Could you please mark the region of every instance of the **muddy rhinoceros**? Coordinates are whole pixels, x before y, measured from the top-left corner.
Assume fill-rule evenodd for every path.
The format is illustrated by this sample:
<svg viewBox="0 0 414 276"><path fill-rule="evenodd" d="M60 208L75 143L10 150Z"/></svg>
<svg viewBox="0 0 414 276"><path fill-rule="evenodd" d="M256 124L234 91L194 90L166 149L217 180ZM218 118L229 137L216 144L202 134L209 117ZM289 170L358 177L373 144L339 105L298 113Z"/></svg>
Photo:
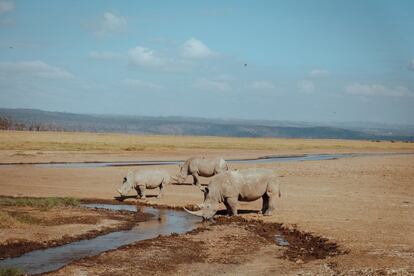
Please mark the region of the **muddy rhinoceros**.
<svg viewBox="0 0 414 276"><path fill-rule="evenodd" d="M213 176L217 174L228 170L228 166L226 162L223 158L212 158L196 157L192 157L187 160L180 166L180 171L177 176L172 178L180 184L184 182L188 175L193 175L193 184L200 188L201 187L200 183L199 176L208 177Z"/></svg>
<svg viewBox="0 0 414 276"><path fill-rule="evenodd" d="M227 209L229 215L237 215L238 201L253 201L261 198L263 199L263 203L261 211L264 215L271 215L275 207L275 201L277 196L280 195L280 189L277 177L274 171L269 169L243 169L243 170L223 172L213 177L207 188L204 189L204 203L199 205L200 210L196 211L190 211L185 208L184 209L191 214L203 217L203 219L210 219L214 216L218 209L219 203L223 202Z"/></svg>
<svg viewBox="0 0 414 276"><path fill-rule="evenodd" d="M170 183L170 175L167 171L159 170L144 170L140 171L133 172L133 171L128 172L127 176L123 178L123 183L121 187L118 191L120 193L121 197L125 197L129 191L134 187L137 192L138 196L142 198L146 198L146 189L154 189L159 187L160 191L157 197L158 198L162 197L165 186Z"/></svg>

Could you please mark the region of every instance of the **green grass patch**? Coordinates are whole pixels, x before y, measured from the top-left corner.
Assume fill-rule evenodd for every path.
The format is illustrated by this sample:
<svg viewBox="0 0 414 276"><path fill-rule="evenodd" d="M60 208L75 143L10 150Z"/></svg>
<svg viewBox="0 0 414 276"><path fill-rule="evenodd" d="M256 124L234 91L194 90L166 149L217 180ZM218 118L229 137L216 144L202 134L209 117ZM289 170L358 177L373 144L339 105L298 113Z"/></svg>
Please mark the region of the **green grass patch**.
<svg viewBox="0 0 414 276"><path fill-rule="evenodd" d="M0 268L0 276L20 276L25 275L24 271L22 269L18 268Z"/></svg>
<svg viewBox="0 0 414 276"><path fill-rule="evenodd" d="M67 197L53 197L41 198L19 197L0 197L0 206L27 206L39 208L44 209L49 209L54 207L75 206L79 206L80 200L75 198Z"/></svg>

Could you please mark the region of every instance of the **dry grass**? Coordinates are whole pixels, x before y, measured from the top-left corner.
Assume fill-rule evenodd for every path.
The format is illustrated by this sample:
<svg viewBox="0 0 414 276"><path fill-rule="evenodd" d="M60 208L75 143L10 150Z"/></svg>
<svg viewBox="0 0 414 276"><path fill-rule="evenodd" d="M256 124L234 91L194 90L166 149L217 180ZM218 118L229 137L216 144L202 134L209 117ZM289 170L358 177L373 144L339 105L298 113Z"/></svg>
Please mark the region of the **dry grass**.
<svg viewBox="0 0 414 276"><path fill-rule="evenodd" d="M25 275L24 271L22 269L18 268L0 268L0 276L20 276Z"/></svg>
<svg viewBox="0 0 414 276"><path fill-rule="evenodd" d="M45 211L49 209L54 207L77 206L81 203L79 200L74 198L66 197L58 198L60 197L46 197L42 198L22 197L6 197L0 196L0 208L14 206L27 206L36 208L42 211ZM15 228L22 227L25 225L38 224L40 220L27 214L23 213L0 210L0 228Z"/></svg>
<svg viewBox="0 0 414 276"><path fill-rule="evenodd" d="M27 206L44 209L46 210L54 207L77 206L81 203L78 199L69 197L46 197L42 198L22 197L0 197L0 206Z"/></svg>
<svg viewBox="0 0 414 276"><path fill-rule="evenodd" d="M5 228L20 228L26 226L24 225L39 224L40 220L27 214L23 213L14 212L0 211L0 229Z"/></svg>
<svg viewBox="0 0 414 276"><path fill-rule="evenodd" d="M50 151L98 151L111 152L134 151L171 151L179 149L227 149L250 150L316 150L320 149L329 150L410 150L414 150L414 143L394 142L395 143L385 141L379 142L355 140L313 139L257 138L214 137L192 136L170 136L148 135L84 133L66 132L37 132L15 131L0 131L0 150L12 150L23 151L27 150Z"/></svg>
<svg viewBox="0 0 414 276"><path fill-rule="evenodd" d="M0 211L0 229L9 228L13 228L20 227L22 226L22 222L21 222L16 218L11 215L7 212L3 211Z"/></svg>

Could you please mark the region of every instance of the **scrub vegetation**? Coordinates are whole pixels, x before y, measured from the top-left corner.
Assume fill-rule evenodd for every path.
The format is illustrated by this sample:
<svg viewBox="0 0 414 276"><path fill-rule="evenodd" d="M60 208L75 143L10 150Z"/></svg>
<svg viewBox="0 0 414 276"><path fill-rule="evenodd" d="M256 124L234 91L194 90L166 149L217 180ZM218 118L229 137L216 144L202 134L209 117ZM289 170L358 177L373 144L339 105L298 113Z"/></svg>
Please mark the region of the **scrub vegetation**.
<svg viewBox="0 0 414 276"><path fill-rule="evenodd" d="M9 197L0 197L0 206L26 206L44 209L49 209L54 207L71 206L78 206L81 202L77 199L69 197L49 197L41 198L21 197L17 198Z"/></svg>

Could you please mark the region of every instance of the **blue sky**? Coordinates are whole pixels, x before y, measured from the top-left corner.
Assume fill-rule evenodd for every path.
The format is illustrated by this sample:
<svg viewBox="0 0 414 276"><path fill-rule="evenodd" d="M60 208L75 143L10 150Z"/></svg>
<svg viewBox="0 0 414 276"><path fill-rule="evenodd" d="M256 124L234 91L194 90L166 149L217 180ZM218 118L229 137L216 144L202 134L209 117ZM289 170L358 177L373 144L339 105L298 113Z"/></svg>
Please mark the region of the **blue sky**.
<svg viewBox="0 0 414 276"><path fill-rule="evenodd" d="M81 113L100 113L166 116L172 115L205 117L307 121L312 122L367 121L393 123L414 123L414 1L163 1L34 1L0 0L0 107L16 108L20 107Z"/></svg>

